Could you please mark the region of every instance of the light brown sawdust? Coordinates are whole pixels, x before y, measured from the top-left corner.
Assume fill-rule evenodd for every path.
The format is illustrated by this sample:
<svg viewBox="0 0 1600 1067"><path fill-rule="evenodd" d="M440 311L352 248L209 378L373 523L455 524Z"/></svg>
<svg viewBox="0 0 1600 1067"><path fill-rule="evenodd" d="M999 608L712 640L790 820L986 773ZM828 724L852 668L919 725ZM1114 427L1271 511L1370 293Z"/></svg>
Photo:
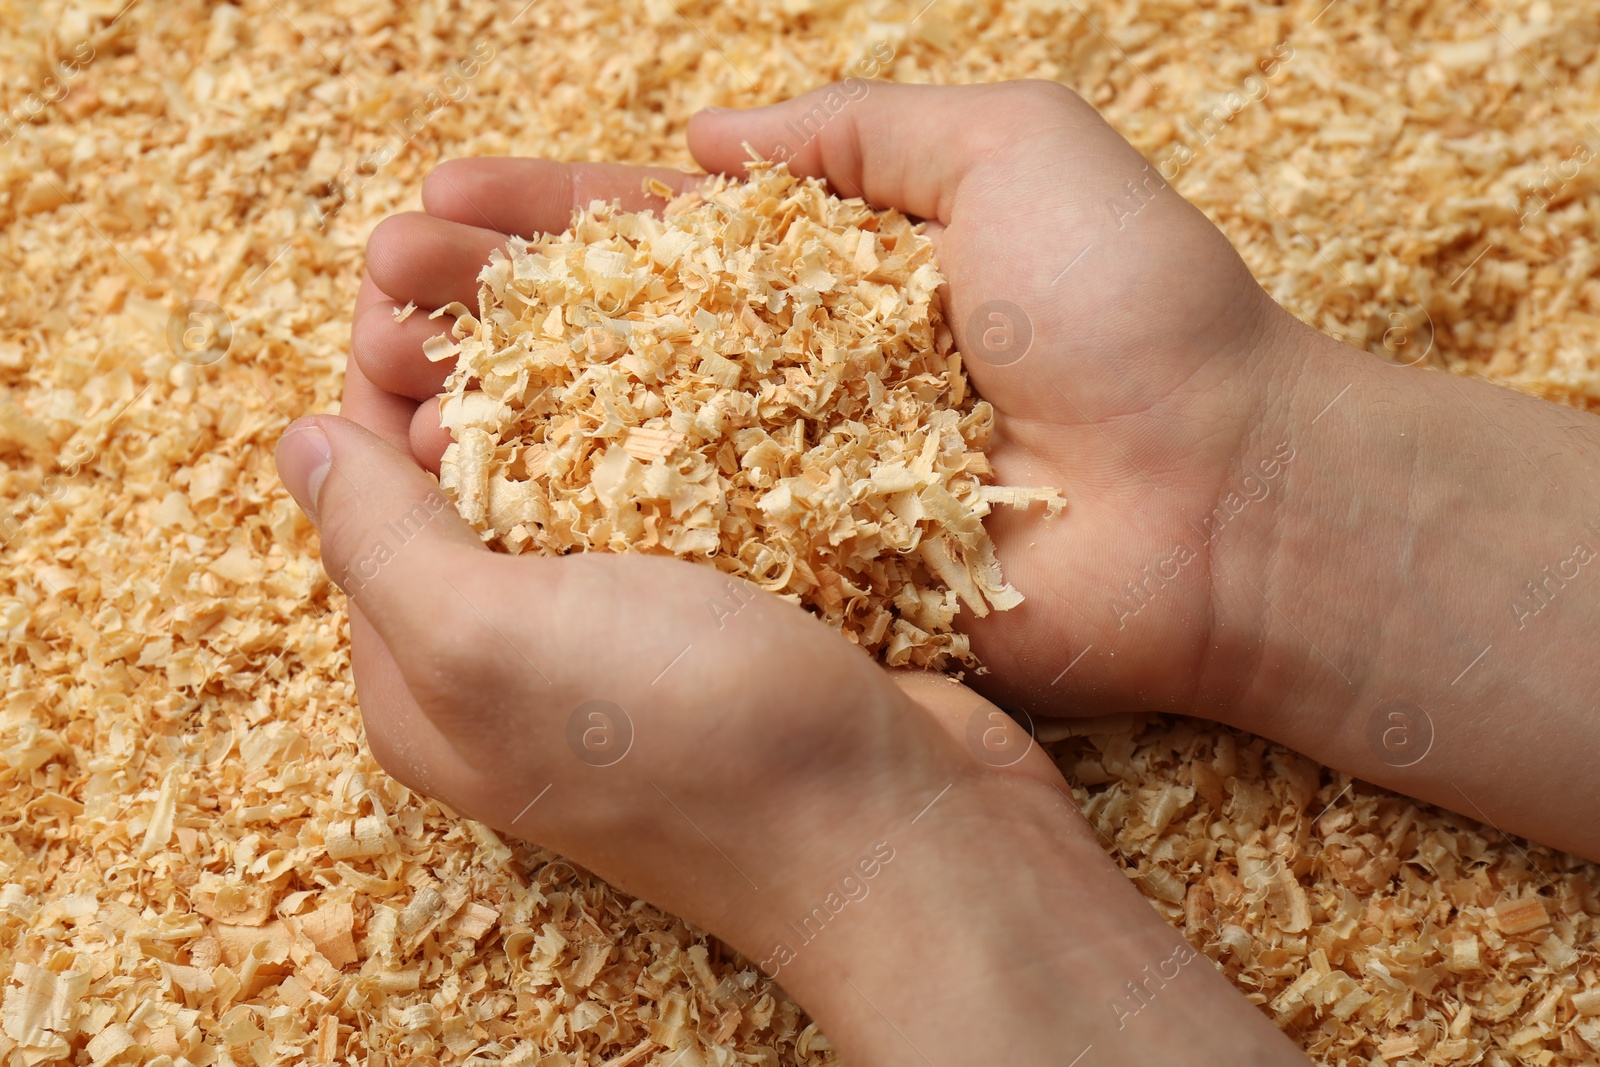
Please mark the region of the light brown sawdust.
<svg viewBox="0 0 1600 1067"><path fill-rule="evenodd" d="M980 617L1021 604L1023 597L1004 580L983 520L996 504L1066 506L1056 489L986 485L993 409L973 395L940 310L933 242L902 214L831 196L819 179L796 179L783 164L755 164L744 181L722 179L674 197L657 213L626 213L596 201L565 232L495 250L481 274L476 312L456 303L433 313L456 316L450 330L424 344L430 360L456 359L441 402L441 420L453 437L443 456L439 480L466 519L501 550L559 555L575 551L653 552L701 562L810 610L889 666L931 669L977 664L953 621L962 608Z"/></svg>
<svg viewBox="0 0 1600 1067"><path fill-rule="evenodd" d="M704 936L523 844L501 841L384 778L363 746L350 683L343 602L317 568L314 535L274 478L270 449L289 418L336 401L365 234L382 214L415 206L422 174L441 157L509 152L686 165L682 128L694 107L768 102L851 72L886 45L896 80L954 82L1034 75L1074 84L1156 162L1196 140L1173 184L1221 224L1272 292L1317 326L1430 367L1486 376L1575 404L1600 407L1600 283L1596 279L1597 164L1571 168L1600 103L1599 25L1579 0L1458 4L1353 0L1275 8L1180 3L941 0L911 26L918 3L549 2L456 13L361 0L233 5L11 2L0 3L0 99L8 113L53 76L66 93L0 139L0 501L0 627L6 635L0 757L0 1052L10 1063L503 1062L516 1065L832 1063L827 1044L773 985ZM1059 751L1084 805L1149 899L1323 1063L1578 1065L1600 1057L1595 869L1319 770L1264 743L1184 722L1126 722ZM175 361L166 338L172 309L193 298L219 304L232 323L228 356L200 367ZM1284 40L1294 48L1263 100L1231 113L1226 97ZM1202 145L1187 128L1221 105L1231 114Z"/></svg>

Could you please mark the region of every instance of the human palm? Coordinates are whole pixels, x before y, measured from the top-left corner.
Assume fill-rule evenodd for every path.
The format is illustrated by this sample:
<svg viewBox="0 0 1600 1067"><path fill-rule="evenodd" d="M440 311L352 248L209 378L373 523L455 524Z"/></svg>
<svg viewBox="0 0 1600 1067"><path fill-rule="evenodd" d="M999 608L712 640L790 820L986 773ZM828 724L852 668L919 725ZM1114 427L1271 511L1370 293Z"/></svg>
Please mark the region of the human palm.
<svg viewBox="0 0 1600 1067"><path fill-rule="evenodd" d="M1002 85L963 99L966 116L929 110L951 123L951 158L971 161L954 168L936 197L897 206L939 219L939 260L948 280L947 307L974 384L997 411L997 437L989 452L999 482L1062 487L1070 509L1058 519L1002 511L988 522L1006 575L1029 599L1016 610L964 621L976 652L992 672L978 687L1002 703L1040 714L1135 707L1190 711L1200 694L1209 648L1213 584L1225 567L1214 541L1196 532L1228 493L1274 456L1256 437L1275 377L1261 353L1290 319L1258 286L1224 236L1080 98L1057 85ZM891 136L911 141L931 135L910 121Z"/></svg>

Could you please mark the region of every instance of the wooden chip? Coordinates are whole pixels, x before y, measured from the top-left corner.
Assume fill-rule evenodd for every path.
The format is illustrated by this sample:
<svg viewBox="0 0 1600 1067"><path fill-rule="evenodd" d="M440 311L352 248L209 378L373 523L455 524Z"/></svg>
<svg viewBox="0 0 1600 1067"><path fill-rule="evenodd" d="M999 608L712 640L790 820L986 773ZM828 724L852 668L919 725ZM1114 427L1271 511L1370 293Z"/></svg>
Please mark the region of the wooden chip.
<svg viewBox="0 0 1600 1067"><path fill-rule="evenodd" d="M1544 926L1549 923L1549 915L1542 900L1537 897L1528 897L1519 900L1507 901L1497 904L1494 909L1497 927L1504 933L1511 934L1526 933Z"/></svg>
<svg viewBox="0 0 1600 1067"><path fill-rule="evenodd" d="M56 1048L61 1041L74 1033L81 999L89 987L90 974L83 971L58 973L27 963L18 963L11 974L12 984L6 987L0 1011L0 1030L20 1045L38 1048Z"/></svg>
<svg viewBox="0 0 1600 1067"><path fill-rule="evenodd" d="M333 966L340 967L356 962L359 958L353 938L354 916L351 904L344 902L333 902L322 906L297 921L304 934Z"/></svg>

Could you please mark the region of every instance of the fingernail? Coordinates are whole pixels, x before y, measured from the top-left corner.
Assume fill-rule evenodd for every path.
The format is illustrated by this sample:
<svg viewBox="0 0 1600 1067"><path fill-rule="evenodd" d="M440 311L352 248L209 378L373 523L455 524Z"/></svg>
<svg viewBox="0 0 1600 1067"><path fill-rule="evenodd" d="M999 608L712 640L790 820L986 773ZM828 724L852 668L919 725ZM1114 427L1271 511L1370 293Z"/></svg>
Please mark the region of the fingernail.
<svg viewBox="0 0 1600 1067"><path fill-rule="evenodd" d="M331 466L331 446L324 432L313 424L297 424L291 426L281 439L277 451L277 462L280 474L291 494L314 524L317 520L316 507L319 492Z"/></svg>

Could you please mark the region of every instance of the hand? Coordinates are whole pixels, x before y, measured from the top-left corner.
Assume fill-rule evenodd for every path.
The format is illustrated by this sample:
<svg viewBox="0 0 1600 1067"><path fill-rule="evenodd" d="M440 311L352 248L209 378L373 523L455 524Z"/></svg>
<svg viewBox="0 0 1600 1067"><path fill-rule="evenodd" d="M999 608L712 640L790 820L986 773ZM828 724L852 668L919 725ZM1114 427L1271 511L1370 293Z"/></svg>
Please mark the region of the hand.
<svg viewBox="0 0 1600 1067"><path fill-rule="evenodd" d="M957 617L990 674L974 683L997 702L1039 714L1126 708L1184 711L1228 702L1233 663L1218 661L1212 591L1233 563L1188 532L1266 463L1281 464L1254 431L1282 385L1268 349L1291 320L1260 288L1224 237L1080 97L1051 83L1011 83L970 89L874 85L802 146L791 143L828 91L751 112L699 114L690 125L690 144L709 170L739 167L746 141L760 154L786 153L797 171L826 176L836 189L931 220L948 285L945 306L973 383L997 411L997 434L989 453L999 483L1060 486L1069 500L1068 512L1055 519L1003 509L988 521L1006 577L1029 599L1019 608L980 619ZM1125 585L1149 586L1161 610L1144 610ZM1194 541L1192 558L1173 560L1175 544Z"/></svg>
<svg viewBox="0 0 1600 1067"><path fill-rule="evenodd" d="M919 1063L924 1046L955 1062L1060 1063L1061 1048L1114 1047L1130 1062L1302 1064L1295 1048L1167 926L1109 861L1038 747L1007 769L980 764L963 742L971 714L999 714L968 691L930 675L892 676L804 611L696 564L647 556L510 557L489 553L411 458L351 420L318 415L295 423L279 446L279 466L290 489L320 527L325 567L349 594L355 671L370 746L389 773L471 817L563 852L607 879L721 935L798 997L852 1062ZM410 414L402 403L384 407L357 371L347 411L397 438ZM1129 1027L1124 988L1159 997L1162 1011ZM723 626L703 604L738 605ZM1014 725L1010 744L1028 745Z"/></svg>
<svg viewBox="0 0 1600 1067"><path fill-rule="evenodd" d="M1082 100L1059 86L1025 83L968 89L873 85L804 144L784 143L827 111L828 89L766 109L697 115L689 141L708 170L739 167L745 142L766 155L788 149L794 169L932 221L949 287L946 304L975 386L998 410L991 460L1002 483L1061 486L1070 508L1056 519L1002 512L988 521L1006 577L1030 599L1014 611L958 620L991 673L974 682L987 697L1038 714L1137 707L1213 717L1267 735L1337 768L1588 857L1600 856L1600 792L1585 758L1600 742L1600 664L1591 653L1600 600L1590 561L1600 557L1600 420L1501 388L1400 366L1334 342L1296 320L1262 291L1222 235Z"/></svg>
<svg viewBox="0 0 1600 1067"><path fill-rule="evenodd" d="M953 325L976 387L999 413L991 459L1001 482L1063 487L1070 509L1058 519L1000 513L989 522L1006 576L1030 599L1014 611L960 621L991 674L975 683L990 698L1040 714L1136 707L1216 717L1280 741L1340 769L1584 856L1600 856L1600 795L1586 755L1600 745L1600 667L1591 646L1600 618L1600 584L1590 572L1600 554L1600 420L1501 388L1392 364L1324 337L1269 300L1221 235L1080 99L1058 86L1006 85L970 90L874 85L794 154L793 165L882 204L885 189L907 188L897 206L935 221ZM743 141L767 153L816 115L822 93L761 110L697 116L689 133L699 159L712 169L736 166Z"/></svg>
<svg viewBox="0 0 1600 1067"><path fill-rule="evenodd" d="M706 567L647 556L510 557L489 552L413 459L349 420L320 416L296 423L280 446L280 465L290 489L317 519L325 567L350 597L356 680L369 741L381 764L401 781L503 831L537 841L590 867L617 885L720 932L753 953L761 948L768 910L800 914L821 880L944 789L986 771L964 747L965 716L988 705L967 690L938 678L903 688L855 647L797 607ZM1053 791L1059 774L1036 747L1009 772ZM356 396L352 416L385 426ZM1017 730L1017 753L1030 746Z"/></svg>

